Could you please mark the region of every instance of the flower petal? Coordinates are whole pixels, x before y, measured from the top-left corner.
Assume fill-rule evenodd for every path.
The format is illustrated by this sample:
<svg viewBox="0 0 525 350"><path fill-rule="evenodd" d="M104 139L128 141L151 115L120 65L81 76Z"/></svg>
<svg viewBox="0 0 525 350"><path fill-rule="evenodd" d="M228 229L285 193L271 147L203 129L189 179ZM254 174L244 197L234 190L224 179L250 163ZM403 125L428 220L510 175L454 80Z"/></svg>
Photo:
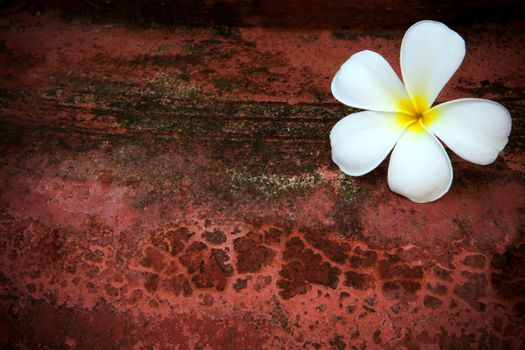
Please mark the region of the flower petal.
<svg viewBox="0 0 525 350"><path fill-rule="evenodd" d="M387 61L380 54L366 50L357 53L350 57L341 67L334 77L331 86L332 93L335 98L346 105L358 108L377 111L390 112L396 112L402 110L406 112L411 112L410 99L401 81Z"/></svg>
<svg viewBox="0 0 525 350"><path fill-rule="evenodd" d="M416 110L421 113L429 109L444 86L460 65L465 55L465 42L457 33L442 23L438 22L425 20L417 23L408 29L402 41L400 58L402 75L407 91L415 105Z"/></svg>
<svg viewBox="0 0 525 350"><path fill-rule="evenodd" d="M353 176L359 176L368 173L379 165L386 157L393 147L405 128L405 127L397 118L395 113L365 111L352 114L342 119L334 125L330 135L332 150L332 159L344 173Z"/></svg>
<svg viewBox="0 0 525 350"><path fill-rule="evenodd" d="M484 165L492 163L507 143L511 128L512 121L508 110L500 104L490 100L470 98L450 101L436 106L425 114L425 126L438 137L453 151L464 159L474 163Z"/></svg>
<svg viewBox="0 0 525 350"><path fill-rule="evenodd" d="M388 173L388 182L391 190L406 197L415 202L422 203L433 201L444 195L450 187L453 174L450 160L439 140L425 129L419 123L415 123L408 127L399 140L391 155Z"/></svg>

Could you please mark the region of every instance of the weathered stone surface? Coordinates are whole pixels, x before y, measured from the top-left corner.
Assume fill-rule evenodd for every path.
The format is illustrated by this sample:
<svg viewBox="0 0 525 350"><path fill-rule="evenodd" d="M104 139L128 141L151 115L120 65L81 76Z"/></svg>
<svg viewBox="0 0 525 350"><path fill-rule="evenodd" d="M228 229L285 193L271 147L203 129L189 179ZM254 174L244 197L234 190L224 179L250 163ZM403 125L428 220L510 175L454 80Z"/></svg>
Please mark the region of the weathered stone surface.
<svg viewBox="0 0 525 350"><path fill-rule="evenodd" d="M228 27L136 27L41 9L39 17L19 10L0 18L0 309L0 348L75 348L79 349L132 348L300 349L407 348L521 348L524 338L525 245L523 235L525 199L524 170L524 89L522 21L504 22L448 23L466 39L468 49L464 64L439 95L438 102L464 97L491 98L507 106L514 124L508 146L494 163L485 167L469 164L451 153L455 179L450 191L440 200L424 205L414 204L388 190L386 162L365 177L345 177L332 162L328 135L334 123L355 110L335 102L330 93L330 78L351 54L364 49L378 51L398 70L399 48L404 30L300 30Z"/></svg>

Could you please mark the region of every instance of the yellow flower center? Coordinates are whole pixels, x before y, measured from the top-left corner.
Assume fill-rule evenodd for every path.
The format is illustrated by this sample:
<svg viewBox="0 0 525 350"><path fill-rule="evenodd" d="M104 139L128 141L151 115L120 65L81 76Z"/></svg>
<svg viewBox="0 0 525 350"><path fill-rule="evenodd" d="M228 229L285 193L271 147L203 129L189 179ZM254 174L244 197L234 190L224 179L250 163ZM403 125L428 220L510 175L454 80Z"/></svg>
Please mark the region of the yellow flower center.
<svg viewBox="0 0 525 350"><path fill-rule="evenodd" d="M418 96L414 96L414 99L400 100L398 108L399 112L397 116L398 122L405 126L409 127L410 130L415 131L424 131L423 126L427 126L434 121L437 116L437 112L429 108L430 106L424 97Z"/></svg>

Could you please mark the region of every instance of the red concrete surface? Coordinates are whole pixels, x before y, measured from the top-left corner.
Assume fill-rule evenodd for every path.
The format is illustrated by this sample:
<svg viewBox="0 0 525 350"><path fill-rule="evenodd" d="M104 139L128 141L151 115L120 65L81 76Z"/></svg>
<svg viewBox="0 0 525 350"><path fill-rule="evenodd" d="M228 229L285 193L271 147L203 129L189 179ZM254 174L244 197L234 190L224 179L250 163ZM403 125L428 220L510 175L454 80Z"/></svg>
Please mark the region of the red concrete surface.
<svg viewBox="0 0 525 350"><path fill-rule="evenodd" d="M269 27L305 29L323 28L338 29L354 29L359 28L374 31L385 29L404 29L420 20L430 18L451 23L471 23L481 20L493 20L502 21L521 18L520 14L525 10L525 4L520 0L446 0L438 1L406 0L373 0L369 1L355 0L263 0L166 0L88 0L75 1L67 0L11 0L10 12L24 10L33 13L41 13L49 8L62 10L67 18L84 17L89 16L96 19L114 19L144 26L154 25L173 26L181 25L190 26L203 26L226 25L232 27ZM10 0L3 0L9 5Z"/></svg>
<svg viewBox="0 0 525 350"><path fill-rule="evenodd" d="M525 278L524 87L525 22L483 23L453 26L468 42L466 60L438 100L472 96L496 99L512 112L513 128L509 144L495 163L485 167L470 164L451 154L455 178L450 192L437 202L419 206L387 190L386 163L368 175L354 179L343 175L331 161L328 134L334 123L352 110L334 101L328 88L333 75L344 60L358 50L371 49L383 54L396 69L403 30L375 32L214 27L206 28L144 29L111 23L65 18L50 10L37 17L18 12L0 19L0 155L0 346L7 349L513 349L525 348Z"/></svg>

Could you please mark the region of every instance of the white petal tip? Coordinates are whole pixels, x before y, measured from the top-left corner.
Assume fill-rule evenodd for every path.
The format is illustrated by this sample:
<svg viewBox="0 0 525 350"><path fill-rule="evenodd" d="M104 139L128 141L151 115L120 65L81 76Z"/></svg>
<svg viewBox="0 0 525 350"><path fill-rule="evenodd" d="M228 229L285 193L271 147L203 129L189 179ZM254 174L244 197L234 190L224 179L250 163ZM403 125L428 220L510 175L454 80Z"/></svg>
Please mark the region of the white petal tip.
<svg viewBox="0 0 525 350"><path fill-rule="evenodd" d="M331 91L335 99L348 106L369 110L391 112L396 112L398 109L398 101L401 99L407 100L408 96L402 82L389 64L382 56L375 52L366 50L355 53L338 69L331 83Z"/></svg>
<svg viewBox="0 0 525 350"><path fill-rule="evenodd" d="M345 174L352 176L361 176L375 169L388 155L403 131L403 126L396 121L396 115L392 113L366 111L352 114L342 119L335 124L330 133L330 141L332 149L332 159Z"/></svg>
<svg viewBox="0 0 525 350"><path fill-rule="evenodd" d="M432 109L438 117L430 123L429 130L442 140L448 147L462 158L475 164L486 165L493 163L507 144L511 130L512 122L509 111L502 105L493 101L482 99L467 98L450 101L437 106Z"/></svg>
<svg viewBox="0 0 525 350"><path fill-rule="evenodd" d="M453 173L452 167L447 154L440 142L430 132L409 128L401 137L393 151L390 160L388 172L388 183L391 190L417 203L426 203L434 201L442 197L449 190L452 183Z"/></svg>
<svg viewBox="0 0 525 350"><path fill-rule="evenodd" d="M391 188L392 191L406 198L415 203L420 204L424 204L434 202L441 198L447 193L450 188L450 187L445 191L437 195L433 194L431 195L427 195L409 196L402 193L400 193Z"/></svg>

